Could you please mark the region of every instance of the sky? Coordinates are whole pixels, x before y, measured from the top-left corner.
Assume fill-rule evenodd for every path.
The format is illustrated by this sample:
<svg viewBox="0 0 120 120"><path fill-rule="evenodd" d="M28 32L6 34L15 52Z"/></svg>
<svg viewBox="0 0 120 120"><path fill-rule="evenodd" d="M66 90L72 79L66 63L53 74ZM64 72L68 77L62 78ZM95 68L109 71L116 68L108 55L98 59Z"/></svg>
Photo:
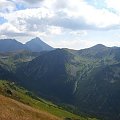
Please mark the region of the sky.
<svg viewBox="0 0 120 120"><path fill-rule="evenodd" d="M40 37L43 41L56 48L64 48L77 49L77 50L90 47L95 45L98 44L103 44L110 47L113 46L119 46L120 48L120 0L0 0L0 39L12 38L24 43L35 37Z"/></svg>

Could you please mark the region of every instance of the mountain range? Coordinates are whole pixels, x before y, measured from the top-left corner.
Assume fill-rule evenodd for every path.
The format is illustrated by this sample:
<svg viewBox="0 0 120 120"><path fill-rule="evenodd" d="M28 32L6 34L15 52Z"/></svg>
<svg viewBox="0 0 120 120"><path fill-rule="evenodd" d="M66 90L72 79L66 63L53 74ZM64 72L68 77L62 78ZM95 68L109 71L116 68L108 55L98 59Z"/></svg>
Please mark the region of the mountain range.
<svg viewBox="0 0 120 120"><path fill-rule="evenodd" d="M3 72L4 73L0 72L0 78L2 79L4 77L3 73L14 76L6 78L7 80L13 81L40 96L46 99L48 99L60 105L70 106L71 109L78 114L83 114L97 117L103 120L120 120L120 93L119 95L120 89L120 47L107 47L101 44L99 44L89 48L80 50L62 49L52 49L54 50L44 52L34 55L36 53L32 53L34 59L26 60L31 54L26 54L21 56L19 61L18 57L17 64L11 55L8 55L4 62L3 59L3 54L0 60L2 61L0 65ZM12 64L14 66L12 70L11 68ZM33 39L31 43L33 45ZM21 61L24 59L26 61Z"/></svg>
<svg viewBox="0 0 120 120"><path fill-rule="evenodd" d="M34 52L47 51L53 50L53 48L41 40L41 39L37 37L29 41L24 44L21 43L14 39L0 39L0 52L13 52L26 50Z"/></svg>

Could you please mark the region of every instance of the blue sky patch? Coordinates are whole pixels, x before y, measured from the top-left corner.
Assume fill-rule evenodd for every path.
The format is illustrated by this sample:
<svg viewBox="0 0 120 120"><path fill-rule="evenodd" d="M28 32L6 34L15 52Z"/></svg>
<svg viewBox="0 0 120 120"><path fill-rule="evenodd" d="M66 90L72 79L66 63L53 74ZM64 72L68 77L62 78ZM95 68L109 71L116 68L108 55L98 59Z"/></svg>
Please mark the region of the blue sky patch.
<svg viewBox="0 0 120 120"><path fill-rule="evenodd" d="M16 6L17 10L21 10L26 9L25 5L24 5L20 3L18 4L16 4Z"/></svg>
<svg viewBox="0 0 120 120"><path fill-rule="evenodd" d="M0 17L0 24L6 23L8 21L2 17Z"/></svg>
<svg viewBox="0 0 120 120"><path fill-rule="evenodd" d="M106 8L106 5L104 0L86 0L86 2L90 5L94 6L95 8L100 9Z"/></svg>

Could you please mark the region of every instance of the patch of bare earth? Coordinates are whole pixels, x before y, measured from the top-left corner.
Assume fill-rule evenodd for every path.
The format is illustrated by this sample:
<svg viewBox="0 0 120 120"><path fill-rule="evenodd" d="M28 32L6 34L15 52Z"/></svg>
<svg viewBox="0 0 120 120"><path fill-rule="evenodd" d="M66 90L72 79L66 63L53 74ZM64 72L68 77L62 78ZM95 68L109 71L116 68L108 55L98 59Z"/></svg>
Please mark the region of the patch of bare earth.
<svg viewBox="0 0 120 120"><path fill-rule="evenodd" d="M40 111L31 107L26 105L14 100L4 96L0 95L0 120L60 120L60 118L57 118L57 117L46 112Z"/></svg>

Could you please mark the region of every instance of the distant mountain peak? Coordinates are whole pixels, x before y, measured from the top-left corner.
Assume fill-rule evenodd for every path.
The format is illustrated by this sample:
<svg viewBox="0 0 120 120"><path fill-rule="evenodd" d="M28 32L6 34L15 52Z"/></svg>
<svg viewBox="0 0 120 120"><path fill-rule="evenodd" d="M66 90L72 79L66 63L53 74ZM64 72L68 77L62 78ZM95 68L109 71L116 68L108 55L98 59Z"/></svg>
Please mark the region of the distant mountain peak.
<svg viewBox="0 0 120 120"><path fill-rule="evenodd" d="M36 51L38 52L43 51L49 51L54 49L46 43L42 41L39 37L37 37L30 40L31 41L26 42L26 46L32 51L35 52L33 51L37 52Z"/></svg>
<svg viewBox="0 0 120 120"><path fill-rule="evenodd" d="M26 50L28 49L24 46L25 45L21 43L14 39L0 39L0 52L14 52L19 51Z"/></svg>
<svg viewBox="0 0 120 120"><path fill-rule="evenodd" d="M41 39L39 37L35 37L37 39Z"/></svg>
<svg viewBox="0 0 120 120"><path fill-rule="evenodd" d="M43 41L38 37L36 37L30 40L31 41Z"/></svg>
<svg viewBox="0 0 120 120"><path fill-rule="evenodd" d="M106 46L102 44L98 44L94 46L89 48L88 49L96 51L100 51L99 52L108 48L110 47L106 47Z"/></svg>
<svg viewBox="0 0 120 120"><path fill-rule="evenodd" d="M98 44L92 47L90 48L106 48L106 46L102 44Z"/></svg>

